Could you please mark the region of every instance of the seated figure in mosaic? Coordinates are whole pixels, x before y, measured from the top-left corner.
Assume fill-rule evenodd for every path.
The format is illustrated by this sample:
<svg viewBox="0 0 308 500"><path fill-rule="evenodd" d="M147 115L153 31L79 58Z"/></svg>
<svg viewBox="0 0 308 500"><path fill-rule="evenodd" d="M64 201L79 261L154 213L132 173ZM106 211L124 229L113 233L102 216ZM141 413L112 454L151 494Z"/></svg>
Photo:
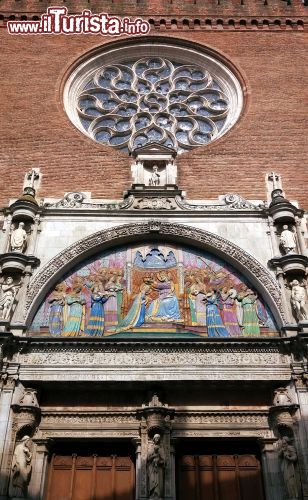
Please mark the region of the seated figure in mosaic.
<svg viewBox="0 0 308 500"><path fill-rule="evenodd" d="M67 304L69 307L68 317L64 325L63 332L63 336L78 336L80 332L84 330L85 307L86 301L84 293L82 291L82 285L77 281L73 284L71 293L67 295L66 300Z"/></svg>
<svg viewBox="0 0 308 500"><path fill-rule="evenodd" d="M168 273L162 270L156 274L157 281L152 284L152 289L158 292L159 296L148 306L146 313L146 321L153 322L170 322L178 320L181 320L181 318L178 300L175 291L175 286Z"/></svg>
<svg viewBox="0 0 308 500"><path fill-rule="evenodd" d="M65 291L67 287L65 283L61 283L56 285L55 289L50 296L48 300L50 305L49 314L49 330L51 334L59 335L62 333L64 320L64 308L66 304L65 300L66 296Z"/></svg>
<svg viewBox="0 0 308 500"><path fill-rule="evenodd" d="M221 307L218 294L216 290L211 290L205 295L206 305L206 312L208 335L210 337L228 337L229 333L225 327L223 323L222 318L220 312L220 307Z"/></svg>

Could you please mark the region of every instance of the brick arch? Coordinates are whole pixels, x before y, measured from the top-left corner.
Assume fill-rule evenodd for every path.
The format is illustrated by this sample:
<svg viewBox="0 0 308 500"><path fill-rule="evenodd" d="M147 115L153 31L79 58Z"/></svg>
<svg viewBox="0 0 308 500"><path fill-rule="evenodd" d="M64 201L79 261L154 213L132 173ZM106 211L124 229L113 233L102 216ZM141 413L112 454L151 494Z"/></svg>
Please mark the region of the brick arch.
<svg viewBox="0 0 308 500"><path fill-rule="evenodd" d="M285 319L281 299L280 289L277 282L267 269L248 253L233 243L213 233L186 225L155 221L127 224L97 232L76 242L58 254L45 265L33 278L29 284L24 314L27 326L29 325L41 302L50 289L59 281L64 274L87 258L101 251L113 248L123 244L131 244L149 239L153 241L162 241L188 245L208 251L218 256L230 264L250 281L263 298L270 308L279 327L283 324Z"/></svg>

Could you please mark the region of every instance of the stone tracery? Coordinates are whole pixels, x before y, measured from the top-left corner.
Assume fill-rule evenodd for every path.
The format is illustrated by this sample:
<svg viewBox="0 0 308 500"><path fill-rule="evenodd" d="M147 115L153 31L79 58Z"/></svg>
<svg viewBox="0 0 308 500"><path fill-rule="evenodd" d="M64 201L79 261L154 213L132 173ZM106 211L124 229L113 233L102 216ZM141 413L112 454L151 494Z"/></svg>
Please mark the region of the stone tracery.
<svg viewBox="0 0 308 500"><path fill-rule="evenodd" d="M197 146L207 144L221 135L230 109L230 100L219 79L214 76L206 69L196 64L183 64L161 57L144 57L124 64L110 64L99 68L83 85L77 96L78 113L84 129L92 139L125 151L132 150L148 143L155 142L174 148L180 153Z"/></svg>

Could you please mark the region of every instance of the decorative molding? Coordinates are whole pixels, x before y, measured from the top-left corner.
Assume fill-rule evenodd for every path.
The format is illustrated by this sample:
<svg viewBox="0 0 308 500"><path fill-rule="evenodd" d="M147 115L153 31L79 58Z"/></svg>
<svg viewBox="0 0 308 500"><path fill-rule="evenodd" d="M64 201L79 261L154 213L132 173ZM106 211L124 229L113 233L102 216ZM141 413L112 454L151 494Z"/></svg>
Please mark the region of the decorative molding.
<svg viewBox="0 0 308 500"><path fill-rule="evenodd" d="M264 205L257 206L246 200L239 195L234 193L229 193L221 197L222 203L202 204L194 204L187 201L178 196L174 197L177 204L182 210L199 211L209 211L244 210L249 210L260 211L264 209Z"/></svg>
<svg viewBox="0 0 308 500"><path fill-rule="evenodd" d="M258 412L257 411L251 412L225 411L208 412L204 411L200 412L182 412L176 411L174 418L174 425L187 424L211 424L215 425L234 424L246 424L250 426L260 426L268 428L268 411Z"/></svg>
<svg viewBox="0 0 308 500"><path fill-rule="evenodd" d="M263 265L241 248L222 237L206 231L187 226L159 221L150 221L141 223L127 224L98 232L75 243L58 254L36 274L29 284L24 316L26 319L30 310L39 306L40 300L61 275L61 271L73 266L85 256L103 248L104 244L110 246L120 244L123 240L130 241L152 236L153 224L158 226L160 237L176 241L180 239L184 243L201 245L220 254L251 280L258 282L256 287L260 291L267 294L266 300L269 305L273 302L276 309L276 320L278 311L281 318L285 321L285 315L282 303L280 288L275 279Z"/></svg>
<svg viewBox="0 0 308 500"><path fill-rule="evenodd" d="M85 429L81 431L77 430L64 431L51 429L49 430L45 430L39 433L39 439L65 438L102 438L100 437L109 438L125 438L123 437L132 438L138 438L139 434L137 428L129 430L120 430L115 431L111 429L103 429L91 430Z"/></svg>
<svg viewBox="0 0 308 500"><path fill-rule="evenodd" d="M96 203L90 199L86 198L85 194L81 192L68 192L62 199L57 202L53 203L45 203L42 207L49 209L55 208L66 209L74 208L75 209L98 209L110 211L111 210L120 210L127 209L131 207L134 201L134 197L130 196L125 199L121 201L112 201L104 203Z"/></svg>
<svg viewBox="0 0 308 500"><path fill-rule="evenodd" d="M58 209L63 210L73 209L79 212L81 210L104 210L108 211L129 210L151 210L155 211L160 210L164 211L169 210L196 212L205 211L205 212L238 211L243 211L247 212L256 211L261 212L266 208L263 203L256 205L246 200L238 194L230 193L220 196L218 201L214 200L207 204L201 203L192 203L185 199L179 194L162 189L159 193L150 191L148 190L141 193L132 194L131 189L123 200L113 200L102 202L88 198L85 193L79 192L68 192L61 200L53 202L47 202L43 204L43 209Z"/></svg>
<svg viewBox="0 0 308 500"><path fill-rule="evenodd" d="M40 365L48 367L55 366L87 366L108 367L113 366L156 367L167 366L172 367L237 366L269 366L271 367L288 365L289 361L288 357L278 352L220 352L206 351L206 348L193 349L181 348L177 346L171 349L140 346L135 345L131 350L127 346L121 349L105 347L99 352L82 352L81 349L76 350L74 349L67 350L63 347L52 351L43 349L37 352L32 352L20 354L20 362L23 368L30 366L38 367Z"/></svg>
<svg viewBox="0 0 308 500"><path fill-rule="evenodd" d="M170 197L171 198L161 197L152 198L148 197L143 197L145 198L137 198L134 203L133 208L137 210L176 210L177 206L174 199Z"/></svg>
<svg viewBox="0 0 308 500"><path fill-rule="evenodd" d="M166 15L162 18L154 14L147 19L151 27L151 34L155 31L180 31L181 33L186 30L209 31L226 31L224 32L245 31L252 32L256 30L264 32L271 31L283 31L288 30L299 31L306 30L307 26L307 20L304 12L300 12L301 8L299 2L297 11L292 11L292 15L285 10L290 8L286 2L280 2L277 13L277 1L269 0L264 8L260 3L260 10L253 15L247 16L247 10L244 10L240 16L238 10L242 6L237 2L236 9L233 16L226 16L221 10L221 6L217 4L217 10L210 13L207 11L196 13L193 18L188 15L175 16L175 15L170 16ZM0 25L5 26L12 16L17 20L37 20L37 16L46 12L37 5L37 9L27 15L27 12L16 12L13 0L11 3L12 9L2 10L3 18L0 22ZM276 17L268 17L269 8L275 9ZM307 0L303 0L302 5L303 10L307 4ZM138 8L139 8L138 0L135 0ZM246 3L242 9L247 9ZM191 10L191 3L187 8ZM113 13L108 9L109 14ZM143 19L147 18L144 14Z"/></svg>
<svg viewBox="0 0 308 500"><path fill-rule="evenodd" d="M44 411L42 415L42 420L40 428L43 429L52 425L70 426L79 425L83 427L91 425L112 424L116 425L120 423L125 424L133 424L140 425L136 416L136 412L110 412L112 411L104 412L83 412L79 411L71 413L64 412Z"/></svg>
<svg viewBox="0 0 308 500"><path fill-rule="evenodd" d="M269 438L273 438L274 436L272 431L268 429L253 429L249 430L245 429L231 430L226 431L224 430L209 429L209 430L200 429L198 430L174 430L171 437L175 438L204 437L214 437L212 438L221 437L248 437Z"/></svg>

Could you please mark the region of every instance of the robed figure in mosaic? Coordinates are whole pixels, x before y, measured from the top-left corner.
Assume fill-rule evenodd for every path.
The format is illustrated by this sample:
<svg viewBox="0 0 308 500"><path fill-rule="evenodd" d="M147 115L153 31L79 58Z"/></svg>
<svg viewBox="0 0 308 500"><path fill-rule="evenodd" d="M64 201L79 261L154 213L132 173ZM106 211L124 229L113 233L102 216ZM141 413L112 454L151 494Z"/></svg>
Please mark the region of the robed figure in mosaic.
<svg viewBox="0 0 308 500"><path fill-rule="evenodd" d="M85 307L86 302L85 297L82 291L82 286L78 283L74 284L71 292L66 298L67 304L69 307L68 317L63 329L63 336L77 336L80 331L84 331Z"/></svg>
<svg viewBox="0 0 308 500"><path fill-rule="evenodd" d="M64 320L64 309L66 305L66 299L65 301L66 296L65 292L67 287L66 287L65 283L61 283L56 286L54 291L49 298L48 301L50 303L49 320L49 328L51 334L59 335L62 333Z"/></svg>

